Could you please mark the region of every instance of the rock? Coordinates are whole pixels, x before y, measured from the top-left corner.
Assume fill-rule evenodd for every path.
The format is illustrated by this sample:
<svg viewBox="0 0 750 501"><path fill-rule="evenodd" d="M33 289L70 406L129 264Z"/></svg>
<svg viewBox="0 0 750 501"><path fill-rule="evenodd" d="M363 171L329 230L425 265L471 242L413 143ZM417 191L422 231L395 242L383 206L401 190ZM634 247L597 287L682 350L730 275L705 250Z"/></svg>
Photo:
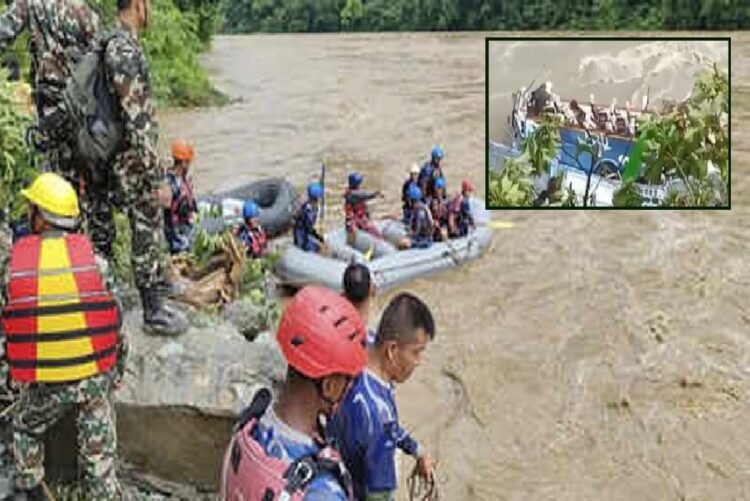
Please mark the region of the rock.
<svg viewBox="0 0 750 501"><path fill-rule="evenodd" d="M255 339L262 331L268 328L269 320L269 313L268 308L244 298L243 298L225 307L223 315L224 319L234 326L245 338L251 341Z"/></svg>
<svg viewBox="0 0 750 501"><path fill-rule="evenodd" d="M176 338L153 337L142 332L140 311L126 313L124 327L131 345L123 387L116 393L117 407L118 451L121 458L135 467L168 481L185 483L204 491L216 491L223 457L236 416L249 402L256 390L263 386L275 388L284 377L286 365L273 336L248 320L251 316L243 317L243 329L259 331L255 342L248 342L234 326L221 320L205 328L192 327L184 334ZM75 433L74 416L68 415L48 436L48 464L53 477L64 479L75 478Z"/></svg>

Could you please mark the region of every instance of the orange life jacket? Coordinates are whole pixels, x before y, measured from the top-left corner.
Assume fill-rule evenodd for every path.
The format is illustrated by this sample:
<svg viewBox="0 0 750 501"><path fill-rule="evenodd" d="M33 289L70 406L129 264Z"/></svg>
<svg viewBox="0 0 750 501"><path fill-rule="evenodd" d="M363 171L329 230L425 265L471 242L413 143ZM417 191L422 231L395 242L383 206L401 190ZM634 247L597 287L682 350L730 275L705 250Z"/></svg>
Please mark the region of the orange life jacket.
<svg viewBox="0 0 750 501"><path fill-rule="evenodd" d="M91 242L83 234L56 234L30 235L19 239L12 248L8 289L8 303L3 309L0 321L6 340L6 352L12 380L22 382L72 382L108 372L116 363L117 334L121 326L121 315L113 294L106 289L95 259Z"/></svg>

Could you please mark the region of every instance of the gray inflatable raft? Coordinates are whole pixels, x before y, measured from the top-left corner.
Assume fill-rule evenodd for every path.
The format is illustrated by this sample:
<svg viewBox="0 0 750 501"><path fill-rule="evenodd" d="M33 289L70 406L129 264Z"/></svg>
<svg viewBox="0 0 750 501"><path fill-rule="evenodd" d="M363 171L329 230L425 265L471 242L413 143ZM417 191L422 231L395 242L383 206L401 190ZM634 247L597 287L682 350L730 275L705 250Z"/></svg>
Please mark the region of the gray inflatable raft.
<svg viewBox="0 0 750 501"><path fill-rule="evenodd" d="M260 208L259 221L269 237L275 237L287 231L291 226L297 196L293 184L281 178L270 178L260 180L220 193L199 197L198 202L199 208L210 210L215 207L220 209L223 214L219 217L203 217L200 225L210 233L219 233L225 226L238 223L242 221L241 213L244 202L249 199L256 201Z"/></svg>
<svg viewBox="0 0 750 501"><path fill-rule="evenodd" d="M284 284L297 287L313 284L324 286L337 291L341 291L344 271L351 261L360 262L368 266L379 291L387 290L418 278L422 278L448 269L457 268L480 257L491 243L492 231L488 225L489 217L481 200L473 199L472 203L477 228L466 237L435 243L428 249L397 250L395 245L405 234L403 223L395 221L382 221L377 224L384 236L384 240L379 240L364 232L358 231L354 246L347 245L345 228L328 231L326 237L331 256L327 257L304 251L291 244L284 248L276 267L276 274ZM365 253L373 249L371 259L365 262Z"/></svg>

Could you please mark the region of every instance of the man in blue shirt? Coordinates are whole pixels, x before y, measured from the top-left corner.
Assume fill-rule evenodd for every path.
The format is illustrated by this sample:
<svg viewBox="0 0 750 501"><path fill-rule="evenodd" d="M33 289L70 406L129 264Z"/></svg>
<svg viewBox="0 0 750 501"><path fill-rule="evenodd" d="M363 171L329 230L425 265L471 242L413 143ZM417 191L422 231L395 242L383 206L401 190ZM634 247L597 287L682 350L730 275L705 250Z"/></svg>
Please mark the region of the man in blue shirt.
<svg viewBox="0 0 750 501"><path fill-rule="evenodd" d="M342 402L340 409L331 422L332 435L352 476L355 498L362 501L389 501L393 499L397 487L395 457L396 447L417 459L417 471L424 480L433 477L434 462L399 424L395 398L395 384L405 382L419 363L429 341L434 338L435 330L434 321L428 306L412 294L402 293L393 298L382 315L374 345L370 348L368 364Z"/></svg>

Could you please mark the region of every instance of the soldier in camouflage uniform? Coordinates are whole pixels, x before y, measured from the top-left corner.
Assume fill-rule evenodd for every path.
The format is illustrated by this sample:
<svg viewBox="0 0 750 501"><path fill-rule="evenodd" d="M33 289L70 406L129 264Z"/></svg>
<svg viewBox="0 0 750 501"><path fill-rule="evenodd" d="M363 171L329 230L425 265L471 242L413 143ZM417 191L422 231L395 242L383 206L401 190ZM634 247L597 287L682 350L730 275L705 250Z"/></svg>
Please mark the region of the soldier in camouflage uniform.
<svg viewBox="0 0 750 501"><path fill-rule="evenodd" d="M129 218L132 235L131 254L135 283L141 293L144 315L144 325L148 331L159 334L176 335L187 329L188 325L185 315L165 305L159 286L163 281L162 275L160 240L163 233L161 212L156 193L163 182L164 173L157 157L158 125L155 119L149 68L138 39L138 33L147 26L150 12L150 0L118 0L119 17L116 32L106 45L104 61L111 92L118 99L125 131L122 145L113 160L111 171L116 199ZM92 185L88 191L88 209L92 209L90 231L99 251L110 255L115 234L109 230L114 227L110 205L113 200L109 189Z"/></svg>
<svg viewBox="0 0 750 501"><path fill-rule="evenodd" d="M5 277L0 283L0 295L6 302L2 315L8 366L13 384L19 392L17 408L13 412L13 452L16 470L16 495L21 499L46 499L41 486L44 475L43 435L69 410L77 410L79 467L83 469L87 499L98 500L123 499L115 471L116 433L112 392L122 377L125 345L116 300L108 295L110 275L106 267L106 260L93 255L91 246L81 234L73 237L79 211L75 192L71 185L55 174L42 174L23 194L30 200L30 219L34 235L20 239L14 245L24 249L12 254L11 269L4 268ZM39 252L37 273L32 290L28 290L29 272L23 263L28 247L32 252ZM37 308L28 310L28 294L36 294ZM30 333L26 315L36 315L34 333ZM59 332L60 325L65 323L69 329L83 324L83 329ZM94 304L107 307L104 317L93 318L104 308L88 308ZM109 299L93 303L91 298L105 293ZM45 275L59 275L55 281L43 281ZM90 277L97 271L102 285ZM42 234L41 245L30 239ZM23 346L35 342L36 348L30 351ZM49 341L56 346L49 348L41 347ZM60 338L51 341L50 332ZM70 280L79 285L70 289ZM61 270L59 263L69 263ZM15 290L8 287L15 280ZM80 353L91 353L82 358ZM57 310L67 307L64 313ZM67 253L64 257L57 252Z"/></svg>
<svg viewBox="0 0 750 501"><path fill-rule="evenodd" d="M62 99L62 92L71 69L79 57L90 50L99 28L99 17L81 0L14 0L0 16L0 53L4 52L22 32L28 31L30 38L31 63L33 95L37 110L38 127L37 144L47 155L51 168L64 176L76 186L78 178L71 139L72 135Z"/></svg>

